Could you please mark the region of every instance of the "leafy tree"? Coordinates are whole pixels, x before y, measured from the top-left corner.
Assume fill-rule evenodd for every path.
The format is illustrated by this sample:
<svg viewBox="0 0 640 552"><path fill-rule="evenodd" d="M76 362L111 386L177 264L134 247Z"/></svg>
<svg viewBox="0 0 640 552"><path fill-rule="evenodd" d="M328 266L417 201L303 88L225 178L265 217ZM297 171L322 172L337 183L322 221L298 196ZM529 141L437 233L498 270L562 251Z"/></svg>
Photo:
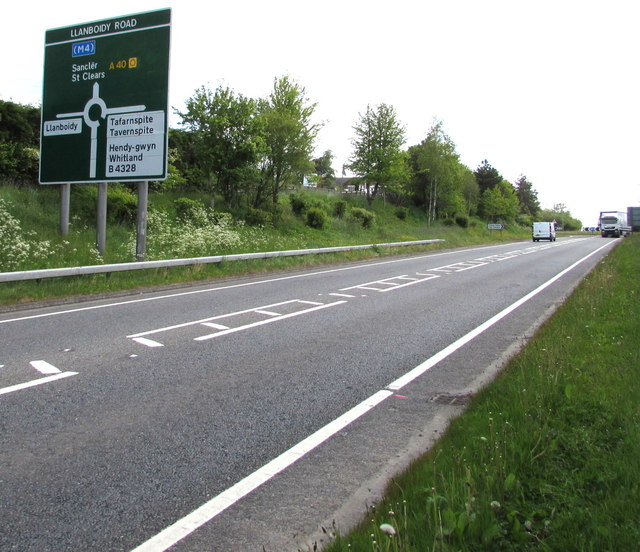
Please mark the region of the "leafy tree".
<svg viewBox="0 0 640 552"><path fill-rule="evenodd" d="M348 166L365 184L367 198L370 204L380 189L389 189L397 191L403 184L407 176L407 167L404 155L401 148L405 141L405 130L398 120L395 110L392 106L383 103L373 109L369 106L364 114L359 114L359 120L354 127L355 137L352 142L354 148Z"/></svg>
<svg viewBox="0 0 640 552"><path fill-rule="evenodd" d="M488 190L492 190L501 185L503 178L499 172L493 167L485 159L474 173L479 190L481 198L479 205L479 215L486 217L494 217L495 200L501 194L489 194L485 200L485 194ZM489 208L493 211L488 212L485 207Z"/></svg>
<svg viewBox="0 0 640 552"><path fill-rule="evenodd" d="M274 87L267 100L262 101L260 107L260 117L265 145L265 153L260 164L261 176L254 200L254 207L260 207L270 194L273 205L277 204L279 194L284 187L301 175L313 169L310 159L314 144L320 125L311 123L316 105L308 102L305 90L287 76L274 79Z"/></svg>
<svg viewBox="0 0 640 552"><path fill-rule="evenodd" d="M515 184L517 194L520 204L521 212L535 218L540 209L540 205L538 200L537 193L533 188L532 183L528 181L525 175L521 175Z"/></svg>
<svg viewBox="0 0 640 552"><path fill-rule="evenodd" d="M465 210L463 193L461 182L465 167L461 164L453 142L449 136L444 132L442 122L438 121L434 123L429 131L426 139L419 145L410 147L408 152L409 164L412 174L411 186L417 202L425 207L429 220L450 216Z"/></svg>
<svg viewBox="0 0 640 552"><path fill-rule="evenodd" d="M222 194L228 207L237 205L240 189L253 170L260 154L265 149L261 129L261 120L258 116L256 101L236 94L228 88L218 87L214 93L202 86L186 103L186 111L177 113L182 117L182 123L192 134L195 159L212 192L217 191Z"/></svg>
<svg viewBox="0 0 640 552"><path fill-rule="evenodd" d="M332 169L333 154L330 150L326 150L322 156L313 160L315 168L315 172L320 178L320 186L327 185L335 179L335 172L333 168Z"/></svg>
<svg viewBox="0 0 640 552"><path fill-rule="evenodd" d="M512 184L503 179L499 184L485 190L481 198L481 206L483 214L493 221L502 220L511 220L515 218L518 213L519 207L519 203L516 191Z"/></svg>
<svg viewBox="0 0 640 552"><path fill-rule="evenodd" d="M40 118L40 108L28 105L23 105L8 101L0 100L0 175L13 181L37 181L38 177L39 155Z"/></svg>
<svg viewBox="0 0 640 552"><path fill-rule="evenodd" d="M573 217L564 203L554 204L553 209L543 209L538 214L538 218L543 221L556 221L558 226L567 230L573 231L582 229L582 223L580 220Z"/></svg>
<svg viewBox="0 0 640 552"><path fill-rule="evenodd" d="M503 178L497 170L489 164L486 158L474 172L480 193L483 194L487 189L491 189L499 185L503 180Z"/></svg>
<svg viewBox="0 0 640 552"><path fill-rule="evenodd" d="M467 166L461 166L460 171L461 192L465 206L465 212L468 217L477 212L479 203L480 195L479 187L474 174Z"/></svg>

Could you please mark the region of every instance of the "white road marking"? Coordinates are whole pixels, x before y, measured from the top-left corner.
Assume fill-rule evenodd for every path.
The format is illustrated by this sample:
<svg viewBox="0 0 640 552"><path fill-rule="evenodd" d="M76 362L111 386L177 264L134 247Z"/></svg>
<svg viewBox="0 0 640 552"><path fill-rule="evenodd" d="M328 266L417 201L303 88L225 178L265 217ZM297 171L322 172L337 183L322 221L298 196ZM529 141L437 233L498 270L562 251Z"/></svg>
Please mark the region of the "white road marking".
<svg viewBox="0 0 640 552"><path fill-rule="evenodd" d="M61 373L61 370L47 362L43 360L38 360L34 361L30 361L30 365L43 375L50 375L57 374Z"/></svg>
<svg viewBox="0 0 640 552"><path fill-rule="evenodd" d="M391 395L391 391L382 390L369 398L317 431L237 483L147 541L134 549L134 552L158 552L166 550L218 515L241 499L284 470L382 402Z"/></svg>
<svg viewBox="0 0 640 552"><path fill-rule="evenodd" d="M611 243L609 242L571 265L543 284L415 368L393 382L335 420L328 424L259 469L137 547L131 552L163 552L211 520L311 451L391 396L467 343L482 333L555 282L564 275Z"/></svg>
<svg viewBox="0 0 640 552"><path fill-rule="evenodd" d="M162 343L142 337L135 337L137 338L133 338L133 341L151 348L163 347L164 345Z"/></svg>
<svg viewBox="0 0 640 552"><path fill-rule="evenodd" d="M228 326L211 322L204 322L206 323L202 323L202 325L215 329L220 330L228 330L229 328Z"/></svg>
<svg viewBox="0 0 640 552"><path fill-rule="evenodd" d="M77 372L61 372L61 373L37 379L29 382L23 383L0 389L0 395L6 394L36 386L42 385L54 381L77 375Z"/></svg>
<svg viewBox="0 0 640 552"><path fill-rule="evenodd" d="M287 314L265 319L252 323L210 334L194 338L195 341L203 341L229 334L238 332L264 325L278 321L290 318L331 307L346 303L346 301L337 301L335 302L326 304L322 304L306 309Z"/></svg>
<svg viewBox="0 0 640 552"><path fill-rule="evenodd" d="M420 256L382 261L369 264L342 267L307 273L285 276L208 288L142 298L102 304L24 316L4 320L0 320L0 324L4 324L76 313L155 301L205 293L209 293L276 282L302 278L324 274L328 274L386 265L395 264L421 259L432 258L457 254L467 251L475 251L502 247L506 244L494 244L486 246L464 250L454 250L428 254ZM569 241L562 241L555 246L561 245Z"/></svg>
<svg viewBox="0 0 640 552"><path fill-rule="evenodd" d="M264 314L262 315L277 317L282 316L282 313L279 313L271 311L263 310L264 309L260 309L253 311L259 314Z"/></svg>

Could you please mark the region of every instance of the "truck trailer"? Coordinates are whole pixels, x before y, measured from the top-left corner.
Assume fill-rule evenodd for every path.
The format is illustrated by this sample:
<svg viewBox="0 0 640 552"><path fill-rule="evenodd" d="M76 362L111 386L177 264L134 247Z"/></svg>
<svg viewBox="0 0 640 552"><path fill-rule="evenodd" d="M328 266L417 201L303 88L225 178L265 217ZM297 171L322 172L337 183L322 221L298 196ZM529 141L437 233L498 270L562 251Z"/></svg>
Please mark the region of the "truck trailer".
<svg viewBox="0 0 640 552"><path fill-rule="evenodd" d="M631 227L633 232L640 231L640 206L636 207L628 207L627 212L627 222Z"/></svg>
<svg viewBox="0 0 640 552"><path fill-rule="evenodd" d="M625 237L631 234L631 227L627 222L627 212L611 211L600 212L599 223L601 235L603 237Z"/></svg>

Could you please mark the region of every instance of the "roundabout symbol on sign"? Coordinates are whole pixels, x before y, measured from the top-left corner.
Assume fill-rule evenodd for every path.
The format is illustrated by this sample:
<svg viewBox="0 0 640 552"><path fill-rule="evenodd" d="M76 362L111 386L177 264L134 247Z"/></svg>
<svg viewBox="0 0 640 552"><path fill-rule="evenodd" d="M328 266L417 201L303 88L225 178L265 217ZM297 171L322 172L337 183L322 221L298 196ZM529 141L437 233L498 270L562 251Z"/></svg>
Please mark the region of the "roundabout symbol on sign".
<svg viewBox="0 0 640 552"><path fill-rule="evenodd" d="M104 100L99 95L99 83L95 82L93 86L93 95L87 102L82 112L78 112L62 114L57 114L56 118L69 118L82 116L86 125L91 129L90 172L90 178L96 178L97 146L98 139L96 134L100 125L100 119L105 119L107 115L144 111L147 107L144 105L139 105L108 108ZM91 118L90 111L95 105L100 109L100 113L96 119Z"/></svg>

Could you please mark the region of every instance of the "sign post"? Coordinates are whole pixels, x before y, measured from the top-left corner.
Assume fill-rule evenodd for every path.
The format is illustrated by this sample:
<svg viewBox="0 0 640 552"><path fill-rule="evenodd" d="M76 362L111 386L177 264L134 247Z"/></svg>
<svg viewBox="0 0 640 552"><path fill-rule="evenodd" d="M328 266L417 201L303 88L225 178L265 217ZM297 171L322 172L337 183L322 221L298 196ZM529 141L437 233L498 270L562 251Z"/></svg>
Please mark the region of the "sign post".
<svg viewBox="0 0 640 552"><path fill-rule="evenodd" d="M40 160L40 184L88 183L163 180L167 175L168 112L168 82L171 9L165 9L50 30L45 34L45 51Z"/></svg>

